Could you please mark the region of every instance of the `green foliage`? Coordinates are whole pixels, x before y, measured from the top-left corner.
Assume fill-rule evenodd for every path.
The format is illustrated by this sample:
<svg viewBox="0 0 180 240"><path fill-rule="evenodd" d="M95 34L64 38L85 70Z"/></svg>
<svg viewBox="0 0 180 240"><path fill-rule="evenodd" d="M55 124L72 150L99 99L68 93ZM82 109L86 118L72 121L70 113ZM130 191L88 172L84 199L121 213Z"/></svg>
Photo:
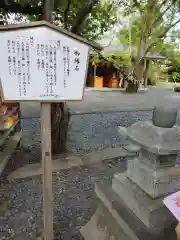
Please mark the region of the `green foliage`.
<svg viewBox="0 0 180 240"><path fill-rule="evenodd" d="M94 6L91 12L84 21L83 25L81 27L81 35L85 37L90 40L94 40L98 39L111 27L117 22L117 8L118 6L114 3L108 2L105 4L100 4L100 0L99 1L99 3L94 5ZM71 31L71 27L76 19L77 14L79 9L84 5L85 8L86 6L86 1L82 0L73 0L70 5L68 13L67 22L67 29ZM63 18L65 7L66 9L66 2L68 1L59 1L57 0L56 5L56 7L57 11L55 12L57 23L58 23L63 26L64 26L64 18Z"/></svg>
<svg viewBox="0 0 180 240"><path fill-rule="evenodd" d="M172 72L172 78L174 81L175 82L180 82L180 73L178 72Z"/></svg>
<svg viewBox="0 0 180 240"><path fill-rule="evenodd" d="M102 55L98 53L95 53L95 52L91 55L90 60L91 63L97 65L101 63L105 63L105 62L113 65L117 68L123 67L127 67L130 66L131 62L130 55L125 53L119 52L121 51L117 51L115 52L106 54L102 53Z"/></svg>
<svg viewBox="0 0 180 240"><path fill-rule="evenodd" d="M169 0L133 0L129 1L121 0L124 4L124 15L130 19L131 25L127 24L120 30L118 34L118 38L121 44L125 47L125 51L130 50L132 51L132 55L136 61L134 61L134 71L138 79L147 74L148 69L147 68L144 70L142 58L148 53L163 54L168 60L168 73L178 79L180 75L176 74L172 75L172 72L180 73L180 53L175 48L176 39L180 37L179 31L175 31L174 28L180 21L179 8L179 1ZM167 36L172 30L171 38L173 46L165 44L165 40ZM156 63L158 64L161 72L163 69L160 63Z"/></svg>
<svg viewBox="0 0 180 240"><path fill-rule="evenodd" d="M100 4L100 0L98 4L94 4L94 6L92 10L88 15L86 19L84 19L83 25L78 27L82 30L79 31L81 35L89 40L94 40L98 39L111 27L117 22L117 4L109 2L105 4ZM71 0L67 11L67 15L65 18L65 11L67 7L67 0L55 0L55 9L54 13L55 17L55 22L56 24L66 28L67 30L71 31L71 28L76 20L78 14L80 9L86 8L87 2L88 1L82 0ZM28 19L35 21L35 20L39 20L40 16L32 16Z"/></svg>
<svg viewBox="0 0 180 240"><path fill-rule="evenodd" d="M95 52L94 51L90 57L90 60L89 60L91 64L96 65L100 64L100 63L104 62L104 60L100 55L99 53Z"/></svg>
<svg viewBox="0 0 180 240"><path fill-rule="evenodd" d="M77 33L81 35L90 40L95 40L99 38L111 27L117 22L117 16L118 0L105 1L103 0L54 0L54 19L55 24L65 28L71 32L72 27L78 18L80 18L80 22L81 23L77 22L78 29ZM28 20L33 21L42 20L43 18L42 11L43 13L43 4L44 0L13 0L18 4L19 4L23 7L27 6L27 4L35 9L39 7L42 9L41 14L32 14L27 16ZM7 13L0 10L0 20L6 23L9 17ZM92 7L90 6L92 2Z"/></svg>
<svg viewBox="0 0 180 240"><path fill-rule="evenodd" d="M140 41L141 27L141 23L139 18L136 18L132 23L131 28L129 27L128 26L121 29L120 30L117 35L119 42L124 48L125 49L129 49L131 43L132 50L132 54L134 57L137 53L137 51ZM131 32L131 41L130 38L130 30Z"/></svg>
<svg viewBox="0 0 180 240"><path fill-rule="evenodd" d="M117 9L117 6L110 3L103 5L97 4L93 9L91 13L86 20L83 26L83 28L82 35L88 39L91 40L99 39L103 34L111 28L117 21L117 17L116 13Z"/></svg>
<svg viewBox="0 0 180 240"><path fill-rule="evenodd" d="M168 69L168 73L170 77L173 81L180 81L180 75L179 77L180 69L180 52L176 47L174 44L164 44L163 47L162 51L162 55L164 55L167 59L168 60L167 65Z"/></svg>
<svg viewBox="0 0 180 240"><path fill-rule="evenodd" d="M112 54L108 53L110 54L104 56L107 57L108 61L114 65L114 66L119 67L126 67L131 65L131 62L130 55L126 53L122 53L121 51L117 51Z"/></svg>
<svg viewBox="0 0 180 240"><path fill-rule="evenodd" d="M147 52L156 51L164 40L170 30L180 22L179 9L178 1L172 0L133 0L129 1L121 0L124 4L124 14L133 20L132 28L131 32L132 36L132 45L138 47L137 56L143 56ZM122 32L125 39L119 39L122 41L128 40L127 35L128 37L128 29L126 29L126 34L124 33L121 30L120 36L121 38ZM136 16L135 22L132 18L132 12L134 13L133 16Z"/></svg>

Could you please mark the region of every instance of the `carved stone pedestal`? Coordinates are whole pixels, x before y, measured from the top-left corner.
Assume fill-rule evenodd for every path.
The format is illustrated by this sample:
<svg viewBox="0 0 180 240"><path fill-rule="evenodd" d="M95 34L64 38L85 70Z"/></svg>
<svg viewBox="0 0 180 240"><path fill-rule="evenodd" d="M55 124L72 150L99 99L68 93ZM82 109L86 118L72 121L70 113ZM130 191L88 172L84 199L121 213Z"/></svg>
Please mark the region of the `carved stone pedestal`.
<svg viewBox="0 0 180 240"><path fill-rule="evenodd" d="M118 223L112 216L111 214L103 203L100 203L98 207L96 211L96 212L88 223L88 224L84 226L81 230L81 233L85 240L108 240L113 239L111 240L119 239L126 240L130 240L130 239L125 233L121 227Z"/></svg>
<svg viewBox="0 0 180 240"><path fill-rule="evenodd" d="M82 233L86 240L121 240L125 239L138 240L176 240L173 224L176 224L176 220L163 203L164 197L180 189L180 167L175 166L177 155L180 151L180 127L176 126L172 128L161 128L153 126L152 122L137 122L126 129L120 127L120 131L129 139L140 147L139 156L127 160L127 172L115 175L110 186L106 184L95 184L96 193L100 201L101 208L95 214L89 223L83 228ZM99 224L100 218L103 223L103 227ZM95 228L96 234L92 235Z"/></svg>
<svg viewBox="0 0 180 240"><path fill-rule="evenodd" d="M100 201L97 210L90 220L85 226L81 228L81 233L85 240L153 240L176 240L175 231L174 232L175 224L175 220L170 213L162 204L159 200L154 205L150 200L147 204L149 197L141 199L141 192L137 200L132 200L137 198L135 198L137 188L133 193L132 188L136 186L134 184L128 189L131 184L128 179L128 183L122 182L121 188L124 190L116 189L116 184L114 181L113 185L114 191L111 186L107 186L107 184L95 184L95 190L98 197ZM151 227L147 227L137 216L137 215L150 226ZM121 197L117 194L116 190L121 192ZM159 222L155 220L158 215ZM126 181L124 177L121 177ZM135 209L132 212L131 209ZM153 226L154 223L157 226Z"/></svg>
<svg viewBox="0 0 180 240"><path fill-rule="evenodd" d="M178 167L167 167L154 169L148 165L144 162L140 161L137 157L133 160L128 160L127 176L130 180L136 184L146 193L153 199L155 199L161 197L179 190L180 188L180 168Z"/></svg>
<svg viewBox="0 0 180 240"><path fill-rule="evenodd" d="M148 228L152 231L154 232L154 231L158 232L162 231L165 225L167 226L173 222L174 218L167 208L164 206L163 201L162 203L163 198L153 199L149 196L136 184L131 181L126 175L127 174L118 174L114 176L114 177L112 185L112 189L117 193L121 201L125 203L126 207L128 207L144 224Z"/></svg>

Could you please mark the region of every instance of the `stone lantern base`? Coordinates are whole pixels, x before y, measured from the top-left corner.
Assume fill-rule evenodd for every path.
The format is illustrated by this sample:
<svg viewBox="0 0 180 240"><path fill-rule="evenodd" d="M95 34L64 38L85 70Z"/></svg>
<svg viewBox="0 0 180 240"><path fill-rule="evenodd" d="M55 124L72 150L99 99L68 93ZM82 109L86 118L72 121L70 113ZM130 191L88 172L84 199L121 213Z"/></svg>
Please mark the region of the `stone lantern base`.
<svg viewBox="0 0 180 240"><path fill-rule="evenodd" d="M172 128L164 128L155 126L150 122L136 122L128 128L120 127L120 133L134 143L139 147L139 155L132 159L127 159L127 172L114 175L111 185L95 183L95 190L97 195L100 200L100 207L91 220L81 231L82 234L86 240L122 240L126 239L131 240L171 240L176 239L174 227L170 227L176 224L176 220L172 214L163 203L163 200L167 195L180 189L180 168L175 165L177 158L180 154L180 126L175 126ZM161 114L154 117L157 119Z"/></svg>
<svg viewBox="0 0 180 240"><path fill-rule="evenodd" d="M176 239L174 230L176 222L176 220L163 204L161 199L153 200L147 195L135 184L127 178L125 174L116 174L113 180L112 186L105 184L95 183L95 190L99 200L99 206L96 212L88 223L81 229L81 233L85 240L153 240L170 240Z"/></svg>

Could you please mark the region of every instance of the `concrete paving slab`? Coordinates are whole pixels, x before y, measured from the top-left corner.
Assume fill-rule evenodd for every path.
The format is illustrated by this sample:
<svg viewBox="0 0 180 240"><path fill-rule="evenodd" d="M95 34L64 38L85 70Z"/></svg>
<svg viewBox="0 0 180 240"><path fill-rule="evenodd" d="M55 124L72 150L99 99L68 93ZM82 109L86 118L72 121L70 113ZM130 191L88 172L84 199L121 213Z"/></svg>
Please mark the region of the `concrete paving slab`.
<svg viewBox="0 0 180 240"><path fill-rule="evenodd" d="M133 157L137 155L133 152L127 151L126 149L120 148L109 148L99 151L90 153L81 157L82 162L86 165L87 163L87 165L104 161L112 159L116 159L120 157Z"/></svg>
<svg viewBox="0 0 180 240"><path fill-rule="evenodd" d="M31 164L24 166L9 174L8 179L10 181L14 180L15 179L20 179L35 176L40 175L44 172L42 172L41 164L39 163L34 163L36 164ZM70 156L66 158L61 158L52 160L52 172L58 172L61 170L68 169L74 167L82 166L83 164L81 160L78 157L74 156Z"/></svg>

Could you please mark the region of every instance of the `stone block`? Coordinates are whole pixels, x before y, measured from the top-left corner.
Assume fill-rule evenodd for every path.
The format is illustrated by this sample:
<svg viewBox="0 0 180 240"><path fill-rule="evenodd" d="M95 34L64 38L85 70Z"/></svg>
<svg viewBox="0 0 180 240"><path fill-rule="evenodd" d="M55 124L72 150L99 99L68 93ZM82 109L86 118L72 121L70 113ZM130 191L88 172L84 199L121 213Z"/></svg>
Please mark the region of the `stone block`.
<svg viewBox="0 0 180 240"><path fill-rule="evenodd" d="M113 217L106 207L105 207L103 203L102 203L98 206L97 210L88 223L83 227L80 229L81 234L85 240L132 240L126 235L121 227L118 223Z"/></svg>
<svg viewBox="0 0 180 240"><path fill-rule="evenodd" d="M150 166L150 167L154 169L170 167L175 166L176 158L177 158L177 154L160 155L154 154L150 152L146 151L148 150L141 149L140 153L139 154L139 160Z"/></svg>
<svg viewBox="0 0 180 240"><path fill-rule="evenodd" d="M163 128L172 128L175 123L176 123L177 113L177 108L176 108L172 106L163 105L161 106L156 106L153 110L153 112L152 121L154 125Z"/></svg>
<svg viewBox="0 0 180 240"><path fill-rule="evenodd" d="M140 162L138 158L136 158L132 161L128 160L127 175L128 179L129 178L136 184L146 192L150 197L155 198L162 196L164 196L170 193L172 193L180 189L180 168L176 167L168 167L154 170L154 169L146 164L147 163Z"/></svg>
<svg viewBox="0 0 180 240"><path fill-rule="evenodd" d="M112 227L112 224L120 229L123 229L124 233L132 240L172 240L176 240L175 233L175 224L169 225L170 222L167 222L168 225L164 225L164 221L159 228L147 228L143 222L139 219L137 217L131 210L126 203L124 203L119 195L113 190L111 185L106 182L101 183L97 182L95 185L95 191L99 200L99 206L97 212L95 214L97 218L97 213L98 211L98 218L103 219L103 225L107 227L105 228L109 230L109 226ZM93 221L93 225L90 226L89 223L85 226L89 226L89 230L86 235L85 240L94 239L87 236L88 234L92 237L92 230L96 222L96 227L98 222L98 221ZM116 239L121 240L125 239L120 234L118 238L109 238L109 240ZM97 227L99 231L102 231L104 228ZM95 220L94 215L91 220Z"/></svg>
<svg viewBox="0 0 180 240"><path fill-rule="evenodd" d="M139 153L141 149L138 145L132 144L131 145L127 145L123 146L123 149L127 150L129 152L136 153L138 156L138 152Z"/></svg>
<svg viewBox="0 0 180 240"><path fill-rule="evenodd" d="M162 202L163 198L159 198L155 200L149 197L145 192L129 179L127 177L125 173L121 174L118 174L114 176L112 184L112 189L118 194L119 198L126 206L131 211L141 220L148 229L152 229L154 231L162 231L164 227L169 225L169 226L175 222L175 219L170 212L165 206Z"/></svg>
<svg viewBox="0 0 180 240"><path fill-rule="evenodd" d="M158 127L153 125L151 121L138 121L130 126L130 127L125 128L123 127L119 127L119 132L133 143L138 145L142 148L154 154L159 155L177 154L180 150L179 144L180 138L180 128L177 124L172 128L164 128Z"/></svg>

